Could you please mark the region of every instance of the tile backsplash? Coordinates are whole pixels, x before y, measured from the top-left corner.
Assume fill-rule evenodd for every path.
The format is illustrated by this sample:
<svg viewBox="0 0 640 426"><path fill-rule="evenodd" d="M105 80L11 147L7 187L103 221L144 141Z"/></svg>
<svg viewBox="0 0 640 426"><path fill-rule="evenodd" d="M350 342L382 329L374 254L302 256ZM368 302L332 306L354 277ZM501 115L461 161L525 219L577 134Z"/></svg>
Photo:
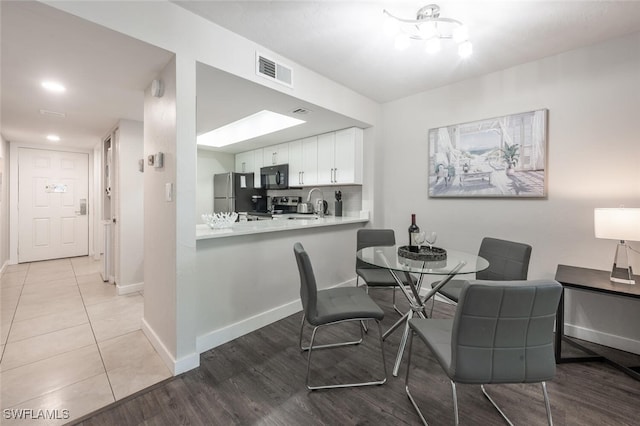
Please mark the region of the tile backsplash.
<svg viewBox="0 0 640 426"><path fill-rule="evenodd" d="M352 185L349 186L321 186L317 187L322 193L322 197L328 204L328 215L334 215L335 191L342 191L343 211L343 215L351 214L362 211L362 186ZM266 192L269 197L276 196L300 196L303 202L305 201L309 192L314 187L306 188L292 188L284 190L270 190ZM320 194L315 190L311 197L311 202L315 203Z"/></svg>

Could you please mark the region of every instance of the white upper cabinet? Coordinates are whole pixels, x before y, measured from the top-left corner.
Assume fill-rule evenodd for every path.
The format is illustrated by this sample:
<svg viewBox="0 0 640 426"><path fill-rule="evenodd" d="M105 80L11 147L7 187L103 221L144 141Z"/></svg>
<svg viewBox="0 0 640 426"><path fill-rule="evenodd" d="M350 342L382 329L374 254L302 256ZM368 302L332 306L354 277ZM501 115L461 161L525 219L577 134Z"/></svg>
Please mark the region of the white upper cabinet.
<svg viewBox="0 0 640 426"><path fill-rule="evenodd" d="M284 164L289 162L289 143L284 143L276 145L267 147L263 149L263 166L267 166L280 164Z"/></svg>
<svg viewBox="0 0 640 426"><path fill-rule="evenodd" d="M318 136L313 136L302 140L302 185L316 185L318 181L317 153L318 141Z"/></svg>
<svg viewBox="0 0 640 426"><path fill-rule="evenodd" d="M318 184L328 185L345 184L362 184L362 159L363 133L362 129L355 128L346 129L318 136Z"/></svg>
<svg viewBox="0 0 640 426"><path fill-rule="evenodd" d="M258 149L256 150L239 153L235 155L235 171L239 173L254 173L254 187L259 188L261 184L260 179L260 169L263 165L263 149Z"/></svg>
<svg viewBox="0 0 640 426"><path fill-rule="evenodd" d="M297 140L295 141L289 142L289 186L302 186L302 140Z"/></svg>
<svg viewBox="0 0 640 426"><path fill-rule="evenodd" d="M255 172L255 186L260 188L260 167L289 163L289 186L296 187L320 185L335 185L362 184L363 142L363 130L355 127L267 147L262 149L236 154L236 172Z"/></svg>
<svg viewBox="0 0 640 426"><path fill-rule="evenodd" d="M264 166L263 159L263 149L261 148L253 151L254 155L254 163L253 167L254 177L254 188L261 188L261 180L260 169Z"/></svg>
<svg viewBox="0 0 640 426"><path fill-rule="evenodd" d="M235 154L235 171L239 173L248 173L254 171L254 151L250 151L246 152Z"/></svg>
<svg viewBox="0 0 640 426"><path fill-rule="evenodd" d="M317 162L318 172L317 170L318 184L325 184L329 185L334 183L333 176L335 161L335 132L324 134L318 136Z"/></svg>
<svg viewBox="0 0 640 426"><path fill-rule="evenodd" d="M289 142L289 186L297 187L302 186L317 185L317 135L300 140Z"/></svg>

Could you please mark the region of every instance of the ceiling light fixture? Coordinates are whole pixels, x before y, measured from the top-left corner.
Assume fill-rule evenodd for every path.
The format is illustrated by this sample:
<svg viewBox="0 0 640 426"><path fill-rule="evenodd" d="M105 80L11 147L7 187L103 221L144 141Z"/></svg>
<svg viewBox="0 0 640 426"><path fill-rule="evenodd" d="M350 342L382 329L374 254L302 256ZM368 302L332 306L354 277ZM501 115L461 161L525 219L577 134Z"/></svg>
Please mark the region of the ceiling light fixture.
<svg viewBox="0 0 640 426"><path fill-rule="evenodd" d="M267 110L266 109L221 127L197 136L197 144L215 147L220 147L244 141L268 134L304 123L305 121Z"/></svg>
<svg viewBox="0 0 640 426"><path fill-rule="evenodd" d="M412 40L425 41L425 51L430 54L434 54L441 50L441 40L445 39L452 40L458 44L458 54L463 58L469 57L472 53L472 45L468 38L468 31L466 26L460 21L453 19L440 17L440 7L435 4L430 4L418 10L416 15L416 19L404 19L396 17L386 10L382 11L385 15L385 22L384 26L386 34L395 35L395 47L399 50L403 50L409 47Z"/></svg>
<svg viewBox="0 0 640 426"><path fill-rule="evenodd" d="M56 142L60 141L60 137L56 135L52 134L51 134L46 137L48 141Z"/></svg>
<svg viewBox="0 0 640 426"><path fill-rule="evenodd" d="M59 93L65 92L66 90L65 86L57 82L53 81L43 81L41 84L42 87L49 91Z"/></svg>

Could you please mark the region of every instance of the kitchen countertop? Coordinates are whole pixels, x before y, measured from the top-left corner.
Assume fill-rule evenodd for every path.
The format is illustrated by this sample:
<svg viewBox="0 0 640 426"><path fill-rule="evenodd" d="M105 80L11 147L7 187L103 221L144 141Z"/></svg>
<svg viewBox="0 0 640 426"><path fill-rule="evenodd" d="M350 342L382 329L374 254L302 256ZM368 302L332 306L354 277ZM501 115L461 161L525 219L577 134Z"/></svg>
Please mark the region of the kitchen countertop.
<svg viewBox="0 0 640 426"><path fill-rule="evenodd" d="M291 214L285 215L279 215L276 219L270 220L265 220L241 222L236 222L231 228L223 229L211 229L207 224L198 224L196 227L196 240L230 237L260 233L275 232L327 226L332 226L356 223L363 223L369 221L369 211L363 211L358 214L349 215L340 217L330 216L326 216L321 218L314 215ZM295 220L289 219L291 217L295 218Z"/></svg>

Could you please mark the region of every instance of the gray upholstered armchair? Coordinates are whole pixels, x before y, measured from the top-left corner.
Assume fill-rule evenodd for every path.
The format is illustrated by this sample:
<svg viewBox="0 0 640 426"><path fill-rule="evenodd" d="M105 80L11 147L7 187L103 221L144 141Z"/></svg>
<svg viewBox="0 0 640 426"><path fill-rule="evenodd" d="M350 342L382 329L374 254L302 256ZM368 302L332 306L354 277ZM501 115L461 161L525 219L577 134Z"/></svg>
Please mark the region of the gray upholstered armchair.
<svg viewBox="0 0 640 426"><path fill-rule="evenodd" d="M505 415L487 393L484 385L502 383L541 383L546 407L548 423L553 424L545 382L555 376L555 363L553 341L554 320L562 289L558 282L551 280L533 280L529 281L467 281L463 283L454 319L413 319L408 323L412 331L409 343L409 357L406 379L406 392L422 421L427 424L410 391L409 381L412 346L414 335L420 338L433 354L451 381L453 397L455 424L458 425L456 383L471 384L480 384L484 394L505 419L511 424Z"/></svg>

